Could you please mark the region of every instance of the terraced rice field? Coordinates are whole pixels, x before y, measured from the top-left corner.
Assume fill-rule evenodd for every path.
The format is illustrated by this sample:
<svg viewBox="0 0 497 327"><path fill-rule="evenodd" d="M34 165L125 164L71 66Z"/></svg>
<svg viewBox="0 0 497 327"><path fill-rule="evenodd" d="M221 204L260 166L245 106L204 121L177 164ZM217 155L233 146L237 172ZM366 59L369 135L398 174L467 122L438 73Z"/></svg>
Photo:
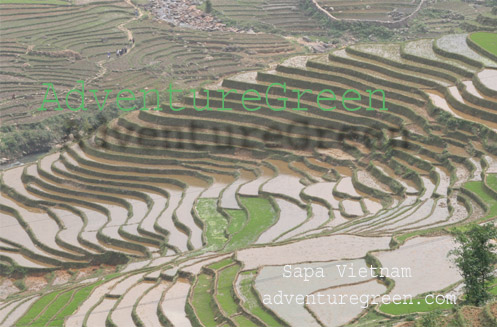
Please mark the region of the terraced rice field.
<svg viewBox="0 0 497 327"><path fill-rule="evenodd" d="M453 242L446 229L471 222L494 219L497 214L495 167L497 152L497 95L493 78L482 78L482 71L493 71L496 63L466 45L466 35L456 35L404 44L360 44L309 59L301 66L280 64L270 71L259 71L250 78L225 78L219 86L233 92L223 100L232 111L195 111L191 95L184 99L182 112L137 110L117 118L88 139L73 144L30 165L4 170L1 175L0 265L2 272L44 273L107 264L118 267L110 274L75 277L68 283L53 286L50 292L14 292L0 302L0 324L23 326L287 326L336 326L350 323L367 309L353 304L344 305L338 319L337 306L329 308L313 304L282 306L265 301L279 293L324 294L353 294L365 289L377 294L418 294L445 289L462 279L446 259ZM336 266L370 267L373 257L386 268L401 264L412 268L414 279L395 279L392 285L377 277L343 278ZM269 103L277 106L286 95L289 109L297 106L297 94L274 89L265 96L265 88L272 83L286 83L288 88L313 90L300 100L309 110L272 111L264 102L251 101L251 105L262 105L258 111L248 111L242 108L242 92L248 89L258 90ZM340 107L328 112L316 107L316 93L323 88L333 89L338 95L354 87L364 99L349 102L364 108L353 112ZM327 278L314 278L309 282L282 276L283 266L323 268ZM367 110L367 88L385 89L387 110ZM135 22L136 43L152 37L144 23ZM211 92L210 105L220 107L222 100L220 93ZM378 93L372 96L371 104L378 109L383 100ZM146 55L138 49L125 60L137 60ZM206 104L205 91L195 99L200 107ZM201 127L192 129L192 120Z"/></svg>
<svg viewBox="0 0 497 327"><path fill-rule="evenodd" d="M72 88L82 88L78 81L85 81L85 107L93 111L84 113L93 124L98 108L94 96L88 90L99 90L132 89L141 96L140 89L166 89L172 81L176 87L189 88L242 71L261 68L286 56L303 51L300 47L275 34L244 34L242 39L237 33L219 32L205 32L183 28L173 28L165 23L158 23L152 16L129 1L105 0L101 1L64 2L60 1L26 1L20 6L18 2L2 1L0 5L2 25L0 31L2 35L0 57L2 87L0 91L0 114L2 139L9 143L2 147L7 153L1 157L20 156L22 152L34 152L36 147L30 143L40 142L38 148L47 151L54 145L45 143L63 141L70 133L71 121L78 121L80 117L66 107L65 100L75 109L80 105L79 96L73 95L67 101L64 96ZM53 93L42 83L52 83L63 110L56 110L56 103L46 103L40 111L44 98L54 100ZM47 142L39 141L30 134L33 129L45 134ZM117 92L113 92L108 96L113 110ZM125 48L129 49L125 55L117 56L116 51ZM26 138L30 140L20 144L19 138Z"/></svg>
<svg viewBox="0 0 497 327"><path fill-rule="evenodd" d="M240 1L228 0L212 0L212 8L216 11L218 16L238 23L244 26L269 26L279 32L297 34L301 33L316 34L320 34L324 33L324 27L322 23L312 18L302 9L301 2L297 0L258 0L252 1L244 0Z"/></svg>
<svg viewBox="0 0 497 327"><path fill-rule="evenodd" d="M352 1L330 0L318 0L317 3L330 14L339 19L352 20L390 22L399 21L406 18L415 12L421 6L424 1L420 0L413 1L409 0L397 1Z"/></svg>

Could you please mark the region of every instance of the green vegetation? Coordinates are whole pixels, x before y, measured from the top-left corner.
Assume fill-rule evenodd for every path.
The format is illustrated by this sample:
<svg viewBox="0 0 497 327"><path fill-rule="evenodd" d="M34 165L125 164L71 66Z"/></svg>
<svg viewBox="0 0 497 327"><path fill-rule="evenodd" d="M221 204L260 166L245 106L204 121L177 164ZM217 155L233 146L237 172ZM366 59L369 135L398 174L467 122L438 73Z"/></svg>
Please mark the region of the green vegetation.
<svg viewBox="0 0 497 327"><path fill-rule="evenodd" d="M233 250L242 247L255 241L261 233L274 223L276 216L276 211L268 200L264 198L240 197L241 204L245 207L248 212L248 220L244 227L237 233L233 235L226 246L226 250Z"/></svg>
<svg viewBox="0 0 497 327"><path fill-rule="evenodd" d="M465 188L475 193L489 208L487 215L483 219L493 218L497 216L497 201L484 187L483 182L477 181L471 181L473 182L468 182L464 184Z"/></svg>
<svg viewBox="0 0 497 327"><path fill-rule="evenodd" d="M205 3L205 11L206 13L210 13L212 10L212 4L210 0L206 0Z"/></svg>
<svg viewBox="0 0 497 327"><path fill-rule="evenodd" d="M23 291L27 289L26 284L25 284L23 279L17 279L19 280L15 280L13 284L21 291Z"/></svg>
<svg viewBox="0 0 497 327"><path fill-rule="evenodd" d="M259 326L246 317L242 315L238 315L230 318L239 326L248 327L254 327Z"/></svg>
<svg viewBox="0 0 497 327"><path fill-rule="evenodd" d="M497 296L497 284L490 285L491 289L490 287L489 292L490 293L495 296ZM494 281L495 283L495 280Z"/></svg>
<svg viewBox="0 0 497 327"><path fill-rule="evenodd" d="M91 95L86 92L87 111L69 115L54 110L38 111L43 98L42 83L53 83L57 88L65 91L74 87L78 79L88 82L86 89L115 89L117 83L123 83L123 88L133 87L160 90L173 79L183 86L197 87L204 82L215 80L222 76L249 69L258 69L270 61L277 61L283 56L298 51L293 44L277 35L266 35L262 38L256 35L247 35L231 44L237 43L235 52L230 53L224 52L225 36L221 33L208 34L204 31L174 28L166 24L158 24L145 13L138 21L135 8L125 2L107 1L91 1L80 6L71 1L49 0L0 0L2 8L2 50L2 59L8 70L1 74L6 79L1 92L3 101L0 107L0 117L2 124L0 131L0 152L6 159L16 159L28 154L49 151L55 144L65 142L71 133L77 138L87 135L120 113L112 107L113 117L103 120L96 116L99 110L94 110ZM135 41L133 49L124 56L116 56L115 51L129 46L130 34ZM76 123L79 128L73 130L65 127L64 122L72 119L79 120L81 115L86 117ZM265 53L256 61L247 57L249 49L255 51L260 49ZM140 5L148 4L147 0L133 0ZM17 20L18 15L27 19L25 24ZM99 104L103 103L102 91L98 93ZM267 52L267 45L275 45L274 50ZM64 102L63 96L59 93L59 101ZM106 103L114 102L111 95ZM187 46L189 51L181 52Z"/></svg>
<svg viewBox="0 0 497 327"><path fill-rule="evenodd" d="M75 291L73 295L71 300L64 305L60 307L61 309L57 314L57 315L53 317L49 325L54 327L61 326L66 318L74 313L77 309L89 296L93 290L95 288L105 281L101 281L87 286L79 289Z"/></svg>
<svg viewBox="0 0 497 327"><path fill-rule="evenodd" d="M376 310L369 310L366 314L360 317L355 323L351 324L351 326L358 326L377 327L384 327L387 320L384 315L379 314Z"/></svg>
<svg viewBox="0 0 497 327"><path fill-rule="evenodd" d="M233 264L233 260L230 256L229 258L224 259L209 265L208 267L213 270L218 270L229 265Z"/></svg>
<svg viewBox="0 0 497 327"><path fill-rule="evenodd" d="M2 0L2 56L5 80L0 111L0 152L10 159L34 151L49 151L57 144L75 142L34 165L2 171L2 183L8 187L0 209L16 233L3 233L0 269L15 276L61 269L77 272L79 267L93 266L85 276L96 277L118 264L119 276L141 278L128 296L128 325L141 325L149 315L157 315L159 325L188 325L184 315L169 308L184 310L193 325L218 326L284 326L289 313L263 304L260 295L265 292L255 280L263 265L283 264L287 255L294 262L313 262L312 250L304 247L333 238L361 238L355 249L365 255L374 241L376 252L388 248L388 236L396 235L401 243L411 236L462 229L459 267L470 277L468 301L497 292L482 264L471 260L496 261L478 241L471 241L471 229L465 220L480 221L497 217L497 175L488 176L486 183L470 181L474 172L485 172L481 157L497 155L497 114L493 109L495 97L487 78L473 78L485 65L490 67L458 25L481 14L479 25L491 25L496 12L458 0L424 3L422 12L406 26L389 27L364 22L332 21L300 0L206 0L196 9L187 10L198 18L189 29L148 18L161 10L145 0L92 1L81 6L58 0ZM41 82L53 82L65 95L77 79L88 81L87 88L97 90L100 105L107 89L159 90L163 106L154 111L150 105L161 102L152 93L145 95L149 109L126 114L115 107L99 111L90 102L86 112L32 111L40 105ZM65 285L53 285L55 273L46 275L49 291L36 297L17 325L61 326L106 278L88 286L74 275ZM387 326L426 314L418 321L423 327L433 325L439 310L457 309L451 304L437 305L417 297L414 304L382 305L379 309L395 318L371 310L352 324L363 326ZM336 17L366 19L376 18L400 19L421 1L349 4L339 0L319 0ZM244 191L226 186L222 194L238 200L241 209L224 209L220 198L199 198L211 181L218 184L255 182ZM328 86L335 97L321 100L364 104L389 110L325 110L316 95ZM282 236L278 245L254 243L267 231ZM377 205L376 180L384 191L397 194ZM456 282L457 276L431 276L430 285ZM244 106L245 91L262 97L247 100L261 108L252 112ZM168 98L163 92L172 80L183 90ZM309 307L311 316L323 324L330 317ZM142 107L143 99L124 101L123 108ZM101 293L102 306L115 304L108 292ZM35 294L33 289L6 299L15 301ZM413 33L433 33L428 39L412 41ZM288 91L275 87L265 95L268 84L285 83ZM173 113L167 105L170 101L186 108ZM202 92L216 84L229 92ZM445 100L450 108L443 111L433 94ZM231 110L194 110L207 105ZM308 51L319 53L314 56L288 57ZM461 15L449 6L471 9ZM211 22L209 12L227 24ZM106 317L90 312L88 321ZM115 49L127 48L126 55L115 55ZM285 198L279 210L273 198ZM384 90L385 98L367 88ZM447 266L446 252L437 257ZM329 249L342 258L339 246ZM457 28L456 38L445 32ZM343 96L351 90L358 98ZM22 279L14 284L24 291ZM390 39L396 43L370 43ZM390 243L393 256L398 244ZM493 170L496 161L486 160ZM270 110L281 106L290 110ZM353 44L366 39L368 44Z"/></svg>
<svg viewBox="0 0 497 327"><path fill-rule="evenodd" d="M229 26L234 26L261 32L284 34L298 34L302 33L311 34L326 34L322 22L314 19L308 15L300 6L301 1L297 0L289 0L284 3L279 5L271 1L255 0L238 0L233 2L222 0L211 0L213 9L212 13Z"/></svg>
<svg viewBox="0 0 497 327"><path fill-rule="evenodd" d="M497 238L497 229L493 224L479 225L475 224L467 231L456 233L456 240L459 246L458 248L451 251L450 254L454 257L454 261L463 276L465 284L465 299L470 304L477 305L482 305L491 297L490 288L491 282L493 278L495 267L497 263L497 255L495 252L496 245L492 241Z"/></svg>
<svg viewBox="0 0 497 327"><path fill-rule="evenodd" d="M222 310L229 316L236 314L239 310L239 308L233 297L233 283L236 277L239 270L240 270L240 265L235 264L222 269L218 273L217 290L217 294L216 298Z"/></svg>
<svg viewBox="0 0 497 327"><path fill-rule="evenodd" d="M417 326L424 327L437 327L441 325L439 323L441 314L440 311L432 311L427 314L422 316L419 320Z"/></svg>
<svg viewBox="0 0 497 327"><path fill-rule="evenodd" d="M485 190L483 182L479 181L472 181L464 184L464 188L468 189L477 195L489 208L487 215L481 218L480 221L485 221L489 219L497 216L497 200L486 190ZM417 231L409 232L396 237L397 241L402 244L406 239L416 236L420 236L429 234L435 231L443 228L435 228L433 229L421 230ZM487 182L491 188L497 191L497 178L493 175L487 175ZM462 232L468 229L470 225L464 225L449 229L453 231L457 230Z"/></svg>
<svg viewBox="0 0 497 327"><path fill-rule="evenodd" d="M197 278L197 282L193 288L192 304L196 311L196 315L203 325L208 326L217 326L216 316L213 309L216 305L213 300L212 294L214 287L214 281L212 277L208 275L204 274L200 274Z"/></svg>
<svg viewBox="0 0 497 327"><path fill-rule="evenodd" d="M489 174L487 175L486 176L486 181L488 186L492 189L496 191L497 191L497 175L493 174Z"/></svg>
<svg viewBox="0 0 497 327"><path fill-rule="evenodd" d="M274 318L269 312L268 310L263 307L253 289L252 288L253 283L256 273L255 271L246 271L242 273L243 277L240 286L240 290L243 296L247 301L243 303L243 307L248 311L262 320L266 325L271 326L279 326L282 324Z"/></svg>
<svg viewBox="0 0 497 327"><path fill-rule="evenodd" d="M94 289L105 281L117 276L117 274L113 274L100 281L84 287L73 289L57 291L48 294L37 300L18 322L18 326L44 326L46 325L55 327L57 326L61 326L66 318L75 312L78 307L85 301Z"/></svg>
<svg viewBox="0 0 497 327"><path fill-rule="evenodd" d="M454 304L450 303L438 304L436 303L428 304L424 298L413 298L413 302L411 305L409 301L406 303L401 303L397 304L393 303L383 304L380 306L379 310L385 313L395 315L404 315L417 312L428 312L438 310L445 310L453 308ZM435 302L432 298L427 302Z"/></svg>
<svg viewBox="0 0 497 327"><path fill-rule="evenodd" d="M23 153L28 154L32 153L45 152L51 150L54 144L66 140L71 133L76 141L93 132L100 126L105 124L120 114L116 108L105 111L100 111L89 109L85 112L77 113L68 113L50 117L42 121L29 124L22 124L18 126L10 125L0 126L0 153L6 156L16 157Z"/></svg>
<svg viewBox="0 0 497 327"><path fill-rule="evenodd" d="M470 34L469 38L482 48L487 51L497 56L497 33L485 32L477 32Z"/></svg>
<svg viewBox="0 0 497 327"><path fill-rule="evenodd" d="M327 32L328 35L334 37L341 37L346 33L363 40L368 40L371 35L373 35L380 40L390 40L394 35L392 30L384 26L375 24L371 24L367 22L353 22L340 20L338 21L332 21L323 13L317 10L307 1L299 2L299 6L305 11L307 15L311 17L316 21L322 24Z"/></svg>
<svg viewBox="0 0 497 327"><path fill-rule="evenodd" d="M239 232L244 226L247 220L247 216L246 212L242 210L230 209L225 209L226 213L230 216L230 221L228 226L227 231L230 234L235 234Z"/></svg>
<svg viewBox="0 0 497 327"><path fill-rule="evenodd" d="M221 248L226 242L227 240L224 233L228 224L225 217L217 211L217 199L208 199L204 198L198 200L197 204L196 209L200 218L204 222L205 228L205 235L209 249L213 250Z"/></svg>
<svg viewBox="0 0 497 327"><path fill-rule="evenodd" d="M47 324L49 320L57 314L66 304L70 302L76 290L68 290L70 291L63 292L58 295L57 298L48 305L45 310L31 325L38 326L43 326Z"/></svg>
<svg viewBox="0 0 497 327"><path fill-rule="evenodd" d="M47 308L61 292L59 291L55 291L44 296L35 302L30 308L25 315L17 321L17 325L22 326L29 326L32 321L37 318L40 313Z"/></svg>

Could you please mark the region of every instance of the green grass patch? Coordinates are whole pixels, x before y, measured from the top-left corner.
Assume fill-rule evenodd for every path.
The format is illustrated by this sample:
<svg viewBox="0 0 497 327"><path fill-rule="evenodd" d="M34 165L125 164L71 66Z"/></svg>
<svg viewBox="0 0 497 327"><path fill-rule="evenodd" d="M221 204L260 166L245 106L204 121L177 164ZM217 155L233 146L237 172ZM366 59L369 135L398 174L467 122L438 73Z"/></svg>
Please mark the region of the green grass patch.
<svg viewBox="0 0 497 327"><path fill-rule="evenodd" d="M483 182L479 181L471 181L473 182L468 182L464 184L464 187L469 190L473 192L478 196L487 204L489 208L488 213L483 219L494 217L497 215L497 200L488 192L484 189Z"/></svg>
<svg viewBox="0 0 497 327"><path fill-rule="evenodd" d="M270 201L264 198L244 197L240 197L240 202L246 209L248 213L248 221L240 231L233 235L226 246L226 250L232 250L243 247L256 241L260 234L263 232L273 224L277 217L276 211L271 204Z"/></svg>
<svg viewBox="0 0 497 327"><path fill-rule="evenodd" d="M487 185L492 189L496 191L497 191L497 175L494 174L490 174L486 176Z"/></svg>
<svg viewBox="0 0 497 327"><path fill-rule="evenodd" d="M100 281L84 287L65 291L63 290L50 293L44 296L34 303L25 315L18 320L16 326L46 326L46 325L55 327L62 326L65 319L74 313L79 307L90 295L94 288L111 279L120 275L119 273L115 273L106 276ZM45 307L47 307L46 311L39 315Z"/></svg>
<svg viewBox="0 0 497 327"><path fill-rule="evenodd" d="M45 326L48 322L50 320L71 300L71 298L76 291L77 290L70 290L60 294L48 307L31 325L36 326Z"/></svg>
<svg viewBox="0 0 497 327"><path fill-rule="evenodd" d="M246 317L242 315L238 315L230 318L235 322L237 326L246 327L255 327L259 326Z"/></svg>
<svg viewBox="0 0 497 327"><path fill-rule="evenodd" d="M212 296L214 281L212 277L208 275L204 274L200 274L193 290L192 304L195 309L197 316L201 323L205 326L217 326L216 318L213 309L216 305L213 300Z"/></svg>
<svg viewBox="0 0 497 327"><path fill-rule="evenodd" d="M449 303L440 304L434 303L429 305L424 298L412 298L412 304L408 300L398 304L392 303L382 304L379 309L380 311L388 314L397 315L402 315L409 314L415 312L428 312L436 310L447 310L453 308L455 304ZM430 298L430 302L435 302L435 300Z"/></svg>
<svg viewBox="0 0 497 327"><path fill-rule="evenodd" d="M218 270L229 265L233 263L233 261L231 257L229 258L227 258L214 263L208 266L210 269L214 270Z"/></svg>
<svg viewBox="0 0 497 327"><path fill-rule="evenodd" d="M60 292L61 291L56 291L58 292L53 292L48 294L44 296L38 300L29 308L28 312L17 321L16 326L29 326L31 321L37 317L45 307L51 303Z"/></svg>
<svg viewBox="0 0 497 327"><path fill-rule="evenodd" d="M477 44L482 48L493 54L497 56L497 33L485 32L478 32L470 34L470 39Z"/></svg>
<svg viewBox="0 0 497 327"><path fill-rule="evenodd" d="M109 275L104 276L103 279L105 281L107 281L114 278L123 275L119 272L115 272L117 273L113 273Z"/></svg>
<svg viewBox="0 0 497 327"><path fill-rule="evenodd" d="M130 1L136 5L145 5L149 3L149 1L147 0L132 0Z"/></svg>
<svg viewBox="0 0 497 327"><path fill-rule="evenodd" d="M227 239L224 233L228 225L228 223L224 216L220 214L217 210L217 199L209 199L205 198L198 200L196 207L197 212L201 220L204 222L206 239L209 250L215 250L220 248L226 243Z"/></svg>
<svg viewBox="0 0 497 327"><path fill-rule="evenodd" d="M493 278L489 283L490 288L489 291L491 294L496 295L497 295L497 278Z"/></svg>
<svg viewBox="0 0 497 327"><path fill-rule="evenodd" d="M227 267L218 272L217 294L216 298L221 308L227 315L227 316L231 316L239 312L239 305L235 302L233 294L233 283L239 270L240 270L240 266L235 264Z"/></svg>
<svg viewBox="0 0 497 327"><path fill-rule="evenodd" d="M227 230L230 235L235 234L241 231L244 226L245 222L247 221L247 217L246 212L242 210L232 209L225 209L225 212L229 215L231 219L228 226Z"/></svg>
<svg viewBox="0 0 497 327"><path fill-rule="evenodd" d="M399 243L401 244L407 239L416 236L422 236L422 235L430 233L432 230L423 230L421 231L415 231L404 234L401 235L396 238Z"/></svg>
<svg viewBox="0 0 497 327"><path fill-rule="evenodd" d="M385 325L386 323L387 318L384 316L378 313L374 310L369 310L366 314L360 317L355 323L351 324L351 326L373 327L381 327Z"/></svg>
<svg viewBox="0 0 497 327"><path fill-rule="evenodd" d="M105 281L101 281L96 283L82 288L76 291L71 301L65 306L63 310L58 313L54 319L50 322L49 326L62 326L64 321L66 317L68 317L74 313L77 309L89 296L93 290L95 288Z"/></svg>
<svg viewBox="0 0 497 327"><path fill-rule="evenodd" d="M240 283L240 291L243 296L247 301L243 302L243 307L249 312L260 319L268 326L279 326L282 324L278 321L267 311L263 307L252 288L253 281L256 275L256 271L249 271L241 273L243 277Z"/></svg>

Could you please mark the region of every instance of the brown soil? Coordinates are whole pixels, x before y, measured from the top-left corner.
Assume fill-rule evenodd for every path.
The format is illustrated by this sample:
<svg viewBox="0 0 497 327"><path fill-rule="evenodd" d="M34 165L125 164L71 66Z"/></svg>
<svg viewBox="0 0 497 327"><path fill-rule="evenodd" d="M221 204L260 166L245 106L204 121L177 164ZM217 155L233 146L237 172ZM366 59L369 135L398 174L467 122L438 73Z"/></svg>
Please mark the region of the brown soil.
<svg viewBox="0 0 497 327"><path fill-rule="evenodd" d="M413 327L415 326L415 322L401 322L395 325L393 326L396 327Z"/></svg>
<svg viewBox="0 0 497 327"><path fill-rule="evenodd" d="M76 279L81 280L81 279L85 279L91 276L101 268L103 269L103 273L106 274L116 271L114 266L110 266L104 265L106 266L93 266L77 269L72 270L76 272L77 272Z"/></svg>
<svg viewBox="0 0 497 327"><path fill-rule="evenodd" d="M44 277L40 276L29 276L24 279L24 282L26 286L29 291L38 291L44 288L48 283L46 279Z"/></svg>
<svg viewBox="0 0 497 327"><path fill-rule="evenodd" d="M17 287L13 284L12 280L5 278L7 279L2 280L0 284L0 299L4 299L8 297L11 294L15 293L19 291Z"/></svg>
<svg viewBox="0 0 497 327"><path fill-rule="evenodd" d="M497 318L497 303L492 303L494 304L490 305L490 311L492 315L493 316Z"/></svg>
<svg viewBox="0 0 497 327"><path fill-rule="evenodd" d="M67 283L70 279L71 278L71 274L67 271L63 270L59 270L55 272L55 277L52 283L52 285L58 285Z"/></svg>
<svg viewBox="0 0 497 327"><path fill-rule="evenodd" d="M487 326L485 321L482 316L482 310L481 308L471 307L465 307L461 309L461 313L465 321L470 322L472 327L482 327Z"/></svg>

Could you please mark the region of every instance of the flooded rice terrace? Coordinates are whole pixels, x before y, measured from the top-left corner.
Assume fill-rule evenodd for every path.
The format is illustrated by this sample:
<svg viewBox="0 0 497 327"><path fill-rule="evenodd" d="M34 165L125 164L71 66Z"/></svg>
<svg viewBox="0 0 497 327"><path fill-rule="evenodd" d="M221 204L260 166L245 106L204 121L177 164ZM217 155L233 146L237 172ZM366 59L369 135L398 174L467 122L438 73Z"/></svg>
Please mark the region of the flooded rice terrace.
<svg viewBox="0 0 497 327"><path fill-rule="evenodd" d="M193 89L169 94L171 102L146 110L147 92L140 99L121 98L132 106L144 101L144 108L114 119L98 116L79 121L70 128L88 130L46 154L27 156L14 164L0 158L0 326L275 326L342 326L357 325L413 327L423 318L419 311L429 311L434 307L394 307L401 313L395 316L384 310L387 301L351 303L361 295L416 296L446 292L464 292L463 277L448 254L458 245L452 233L455 227L465 230L470 222L492 221L497 211L497 96L495 84L497 63L468 42L472 34L446 34L428 38L407 36L414 28L418 37L424 25L369 27L369 22L340 34L334 30L337 17L372 18L383 12L394 17L423 2L420 20L428 11L433 27L444 11L431 10L430 6L447 4L430 1L349 4L335 0L235 1L224 0L78 1L1 1L2 18L29 17L29 21L10 22L4 30L6 85L16 79L29 81L14 86L32 89L40 76L59 77L58 84L69 85L74 72L90 70L90 79L100 91L118 81L121 87L147 90L173 81ZM497 12L484 11L481 4L470 15L477 21L458 21L458 30L470 26L497 25ZM81 59L48 56L71 46ZM79 31L59 33L74 22L91 36L78 41ZM17 110L15 95L0 102L8 110ZM20 135L29 128L16 123L7 127ZM321 297L334 303L336 298L347 299L344 304L315 303ZM55 69L71 62L71 74ZM387 31L378 43L376 31ZM344 110L331 107L341 101ZM1 118L15 119L10 111ZM116 45L127 51L114 53ZM52 13L62 19L52 22ZM466 8L474 5L457 1Z"/></svg>

